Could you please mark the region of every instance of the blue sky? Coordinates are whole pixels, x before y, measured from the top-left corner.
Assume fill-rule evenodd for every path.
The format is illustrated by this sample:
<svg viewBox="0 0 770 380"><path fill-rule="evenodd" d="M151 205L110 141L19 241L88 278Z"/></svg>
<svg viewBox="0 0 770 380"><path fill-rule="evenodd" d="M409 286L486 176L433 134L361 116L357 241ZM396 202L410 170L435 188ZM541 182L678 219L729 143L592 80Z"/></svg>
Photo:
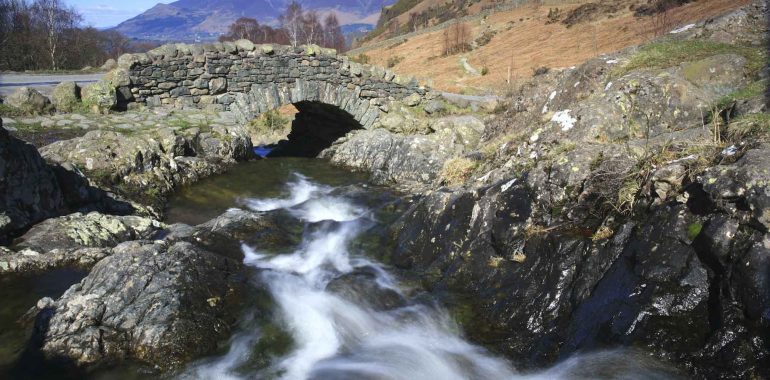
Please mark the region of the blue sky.
<svg viewBox="0 0 770 380"><path fill-rule="evenodd" d="M175 0L68 0L64 0L65 3L74 7L80 12L84 19L85 24L100 28L114 26L128 19L141 13L159 3L169 3Z"/></svg>

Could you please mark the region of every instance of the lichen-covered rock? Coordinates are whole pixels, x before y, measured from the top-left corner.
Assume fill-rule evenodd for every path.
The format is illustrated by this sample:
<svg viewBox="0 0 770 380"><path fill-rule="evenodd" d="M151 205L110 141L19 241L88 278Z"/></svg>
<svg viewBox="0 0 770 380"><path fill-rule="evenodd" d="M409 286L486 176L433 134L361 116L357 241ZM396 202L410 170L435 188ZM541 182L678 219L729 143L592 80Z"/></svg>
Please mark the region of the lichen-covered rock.
<svg viewBox="0 0 770 380"><path fill-rule="evenodd" d="M17 251L8 250L5 254L0 254L0 274L27 275L49 271L51 270L72 267L88 269L92 267L98 262L113 253L110 248L55 248L49 251L43 252L30 249L21 249Z"/></svg>
<svg viewBox="0 0 770 380"><path fill-rule="evenodd" d="M52 102L57 111L62 112L72 112L76 106L80 103L80 90L76 83L70 81L66 81L58 84L53 90L51 97Z"/></svg>
<svg viewBox="0 0 770 380"><path fill-rule="evenodd" d="M146 130L132 134L101 130L91 131L81 137L53 143L42 148L40 153L49 161L77 166L103 187L113 191L139 204L149 207L159 214L162 210L164 196L178 185L194 182L209 175L221 172L234 163L252 158L253 154L250 138L243 128L220 128L210 132L202 132L197 127L177 131L172 129Z"/></svg>
<svg viewBox="0 0 770 380"><path fill-rule="evenodd" d="M66 204L63 195L55 174L33 146L13 137L0 125L0 243L4 242L31 225L61 212Z"/></svg>
<svg viewBox="0 0 770 380"><path fill-rule="evenodd" d="M241 267L239 263L197 248L191 244L182 242L174 244L135 241L124 243L116 247L113 254L99 262L82 282L73 286L58 301L39 312L37 324L41 326L42 351L47 357L68 359L81 366L99 366L126 360L134 360L164 369L176 368L200 356L213 353L221 342L229 337L230 329L236 318L233 308L239 287L236 279Z"/></svg>
<svg viewBox="0 0 770 380"><path fill-rule="evenodd" d="M21 87L5 99L4 103L16 108L27 114L38 114L45 113L50 111L50 100L36 90L26 87Z"/></svg>
<svg viewBox="0 0 770 380"><path fill-rule="evenodd" d="M116 88L108 81L101 80L86 86L81 90L83 103L90 107L94 113L107 113L117 105Z"/></svg>
<svg viewBox="0 0 770 380"><path fill-rule="evenodd" d="M30 249L40 252L46 252L57 248L62 249L68 249L90 247L111 247L121 242L131 240L147 239L162 226L158 221L133 215L125 216L117 216L107 215L96 212L85 214L77 213L49 219L32 227L28 232L15 241L15 247Z"/></svg>
<svg viewBox="0 0 770 380"><path fill-rule="evenodd" d="M329 159L334 163L366 171L371 173L373 181L385 184L414 185L430 183L436 179L445 161L452 157L457 148L449 142L440 140L434 135L417 135L407 136L394 134L382 129L354 131L338 141L331 147L321 153L320 157Z"/></svg>
<svg viewBox="0 0 770 380"><path fill-rule="evenodd" d="M100 68L100 70L107 71L109 71L115 69L118 65L118 64L115 59L111 58L110 58L105 61L105 62Z"/></svg>
<svg viewBox="0 0 770 380"><path fill-rule="evenodd" d="M719 97L726 95L738 89L747 84L747 77L745 71L747 60L745 57L734 54L723 54L710 57L694 62L689 62L681 65L679 72L685 79L699 87Z"/></svg>

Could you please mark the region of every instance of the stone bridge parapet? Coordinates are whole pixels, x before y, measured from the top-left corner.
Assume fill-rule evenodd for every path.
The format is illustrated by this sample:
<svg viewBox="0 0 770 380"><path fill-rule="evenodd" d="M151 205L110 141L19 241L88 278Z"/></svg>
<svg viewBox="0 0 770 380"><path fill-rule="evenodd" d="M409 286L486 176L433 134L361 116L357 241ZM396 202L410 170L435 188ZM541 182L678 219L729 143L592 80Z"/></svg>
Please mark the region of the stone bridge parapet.
<svg viewBox="0 0 770 380"><path fill-rule="evenodd" d="M210 108L233 111L244 123L259 114L286 104L310 101L334 105L349 113L365 128L374 127L382 113L387 111L389 102L406 98L421 100L430 94L414 78L400 76L384 68L356 63L332 49L327 49L312 45L294 47L268 44L256 45L247 40L195 45L181 44L168 44L142 54L126 54L118 59L118 70L126 71L128 77L121 86L116 86L119 99L126 103L134 102L151 106L169 105L179 107Z"/></svg>

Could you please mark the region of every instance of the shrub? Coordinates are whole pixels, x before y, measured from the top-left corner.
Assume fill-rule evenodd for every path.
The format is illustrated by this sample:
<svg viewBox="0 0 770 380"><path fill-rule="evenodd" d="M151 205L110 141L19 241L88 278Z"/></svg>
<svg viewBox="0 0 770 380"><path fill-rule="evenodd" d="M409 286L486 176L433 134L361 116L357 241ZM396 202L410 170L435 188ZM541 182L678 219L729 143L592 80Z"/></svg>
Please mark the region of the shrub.
<svg viewBox="0 0 770 380"><path fill-rule="evenodd" d="M387 68L392 68L399 64L403 59L403 57L399 56L391 56L387 61L387 65L386 63Z"/></svg>
<svg viewBox="0 0 770 380"><path fill-rule="evenodd" d="M281 115L278 110L270 110L259 115L259 117L253 120L249 123L251 127L261 131L275 131L283 129L289 121L289 119Z"/></svg>
<svg viewBox="0 0 770 380"><path fill-rule="evenodd" d="M350 57L350 60L362 64L366 64L370 63L371 59L368 55L362 53L357 56Z"/></svg>
<svg viewBox="0 0 770 380"><path fill-rule="evenodd" d="M534 76L538 76L547 74L550 70L551 69L545 66L540 66L542 67L534 68L533 70L533 74Z"/></svg>

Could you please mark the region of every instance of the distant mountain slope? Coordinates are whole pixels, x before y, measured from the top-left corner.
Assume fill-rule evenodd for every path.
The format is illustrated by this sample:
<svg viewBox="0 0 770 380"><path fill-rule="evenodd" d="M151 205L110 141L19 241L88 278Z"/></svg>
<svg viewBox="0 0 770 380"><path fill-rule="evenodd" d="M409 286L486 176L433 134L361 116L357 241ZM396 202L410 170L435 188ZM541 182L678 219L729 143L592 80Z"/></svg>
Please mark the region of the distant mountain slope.
<svg viewBox="0 0 770 380"><path fill-rule="evenodd" d="M284 11L289 0L179 0L169 4L159 4L141 14L118 25L115 29L131 37L146 39L190 41L197 38L206 39L212 38L226 31L229 25L239 17L252 17L263 23L275 23L279 15ZM370 24L376 22L381 8L395 0L306 0L301 2L303 8L315 10L322 14L336 12L341 24L366 23Z"/></svg>

